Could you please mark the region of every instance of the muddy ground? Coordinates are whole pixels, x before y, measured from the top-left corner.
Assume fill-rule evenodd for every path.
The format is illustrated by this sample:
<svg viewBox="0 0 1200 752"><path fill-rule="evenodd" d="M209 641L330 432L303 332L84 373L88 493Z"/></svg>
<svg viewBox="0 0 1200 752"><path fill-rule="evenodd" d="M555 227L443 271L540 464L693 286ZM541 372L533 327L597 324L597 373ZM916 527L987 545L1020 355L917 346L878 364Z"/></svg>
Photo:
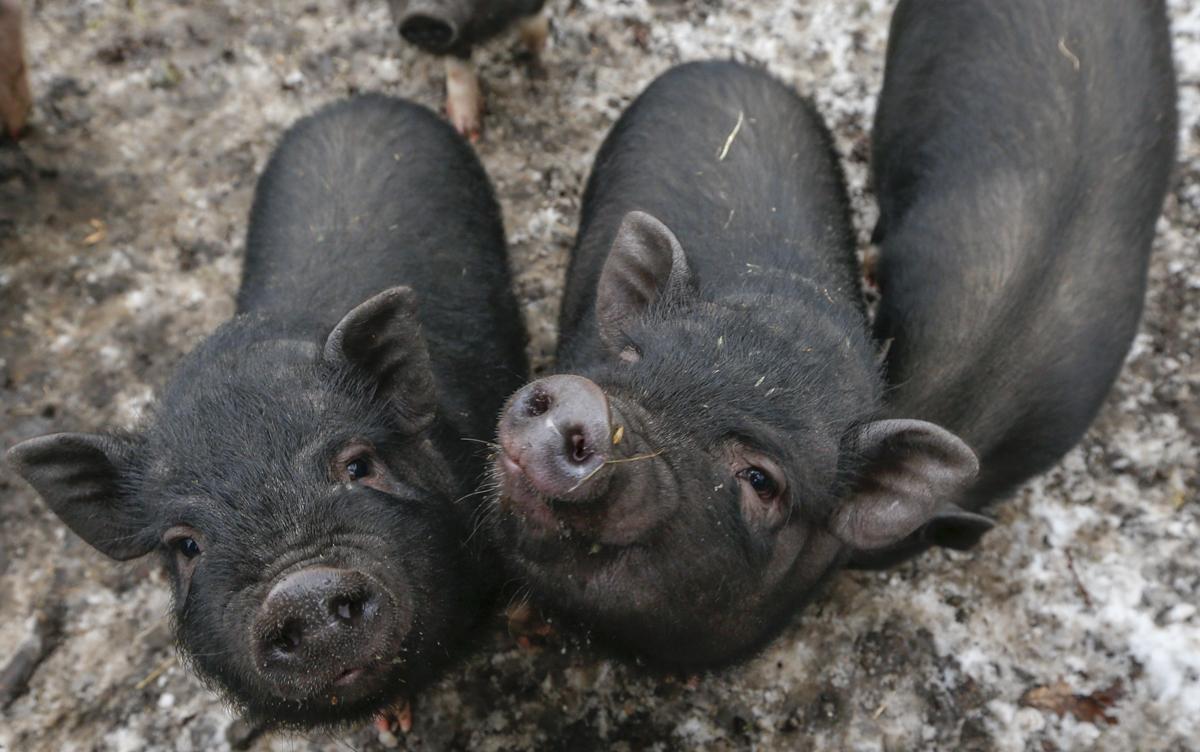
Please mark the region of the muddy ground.
<svg viewBox="0 0 1200 752"><path fill-rule="evenodd" d="M1200 479L1198 475L1200 351L1200 1L1172 1L1181 89L1181 158L1156 241L1146 315L1127 367L1091 433L1061 464L998 511L1001 524L974 553L935 553L888 573L848 573L763 656L743 667L687 683L604 660L578 641L555 642L535 653L517 649L498 626L482 650L418 701L415 730L398 743L411 749L536 749L1200 750ZM382 0L125 0L29 0L28 39L37 104L34 129L20 147L0 146L0 444L48 431L132 424L181 355L231 313L253 180L282 129L299 116L350 92L379 90L440 105L441 67L395 39ZM832 126L850 178L863 248L876 212L865 181L869 125L880 80L890 0L771 2L760 0L551 0L555 18L543 76L531 76L512 39L499 40L478 56L491 110L480 152L499 189L538 367L549 363L560 282L589 162L604 132L643 84L673 63L710 56L756 61L813 95ZM226 750L233 716L177 662L167 629L165 580L150 561L113 565L68 533L21 482L0 469L0 662L30 635L32 615L52 591L61 594L64 640L36 672L28 691L0 714L0 750ZM252 742L256 750L375 749L383 743L365 728L332 735L266 736Z"/></svg>

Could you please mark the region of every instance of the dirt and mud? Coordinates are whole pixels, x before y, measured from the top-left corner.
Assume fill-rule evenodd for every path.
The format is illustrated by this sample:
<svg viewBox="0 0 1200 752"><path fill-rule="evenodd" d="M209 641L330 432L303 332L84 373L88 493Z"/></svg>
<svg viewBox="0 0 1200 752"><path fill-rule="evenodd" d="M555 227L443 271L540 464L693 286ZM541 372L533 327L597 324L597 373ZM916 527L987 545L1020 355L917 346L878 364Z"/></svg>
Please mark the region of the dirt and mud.
<svg viewBox="0 0 1200 752"><path fill-rule="evenodd" d="M24 690L0 714L0 750L223 750L235 743L261 750L467 749L1188 750L1200 746L1200 237L1200 1L1171 1L1182 110L1180 161L1157 236L1146 315L1121 379L1085 441L1060 464L997 511L1001 524L970 554L936 552L886 573L847 573L762 656L740 668L696 678L663 676L607 659L582 639L551 639L544 647L523 651L507 636L501 619L463 666L416 700L413 731L392 740L367 727L305 736L270 734L249 738L220 700L186 671L170 642L166 583L152 560L114 565L69 534L11 471L0 469L0 665L39 635L51 648ZM133 424L181 355L231 313L253 184L278 135L296 118L353 91L384 91L439 107L444 92L441 63L400 44L382 0L124 0L26 0L26 33L36 106L29 135L18 145L0 144L0 444L46 432ZM813 96L832 127L852 186L860 243L865 250L876 212L866 179L870 124L882 70L891 0L768 2L757 0L551 0L552 34L541 70L522 57L515 37L501 38L477 54L489 111L480 154L495 181L504 211L536 368L550 364L561 279L590 159L608 127L647 81L676 62L723 56L759 63Z"/></svg>

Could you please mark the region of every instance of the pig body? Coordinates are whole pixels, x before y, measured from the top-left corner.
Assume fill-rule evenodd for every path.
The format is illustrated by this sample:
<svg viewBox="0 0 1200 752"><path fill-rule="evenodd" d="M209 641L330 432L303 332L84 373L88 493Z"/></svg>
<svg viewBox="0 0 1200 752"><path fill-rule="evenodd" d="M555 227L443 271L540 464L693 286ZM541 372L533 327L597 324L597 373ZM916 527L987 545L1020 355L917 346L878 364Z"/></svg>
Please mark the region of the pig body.
<svg viewBox="0 0 1200 752"><path fill-rule="evenodd" d="M623 115L601 147L585 194L579 235L570 263L560 323L559 374L530 384L514 395L501 419L496 467L501 489L492 530L512 565L542 603L581 622L598 638L661 665L691 668L729 663L761 646L842 562L850 549L885 544L925 521L926 489L955 489L974 473L974 458L956 438L928 423L876 421L884 388L863 313L846 193L829 134L812 106L768 75L731 62L681 65L656 80Z"/></svg>
<svg viewBox="0 0 1200 752"><path fill-rule="evenodd" d="M474 139L481 134L484 104L478 81L470 59L474 47L489 40L514 25L519 26L523 42L533 55L540 54L549 33L548 21L543 14L544 0L388 0L391 14L401 36L407 41L430 53L446 57L447 113L455 127L463 134Z"/></svg>
<svg viewBox="0 0 1200 752"><path fill-rule="evenodd" d="M25 61L21 6L19 0L0 0L0 125L11 138L17 138L24 129L32 104L32 100Z"/></svg>
<svg viewBox="0 0 1200 752"><path fill-rule="evenodd" d="M873 138L873 169L882 215L876 232L882 251L878 274L882 297L876 324L877 337L891 342L887 362L890 414L936 421L959 433L980 456L981 476L959 497L945 500L976 511L1052 465L1081 438L1112 385L1134 335L1142 308L1150 250L1174 155L1176 132L1175 91L1165 4L1119 0L1014 0L1002 3L901 0L892 23L886 71ZM894 550L862 558L861 563L883 565L943 541L944 532L932 525Z"/></svg>
<svg viewBox="0 0 1200 752"><path fill-rule="evenodd" d="M173 578L176 637L192 665L248 714L276 723L307 726L369 717L419 689L443 667L491 595L493 563L485 551L464 546L474 509L462 502L480 476L482 461L470 439L490 436L496 410L524 373L523 330L510 288L501 218L487 178L468 146L429 110L401 101L368 95L331 106L289 129L261 176L252 211L238 313L183 360L142 428L133 433L61 434L26 441L10 450L10 461L70 527L102 551L121 560L160 551Z"/></svg>

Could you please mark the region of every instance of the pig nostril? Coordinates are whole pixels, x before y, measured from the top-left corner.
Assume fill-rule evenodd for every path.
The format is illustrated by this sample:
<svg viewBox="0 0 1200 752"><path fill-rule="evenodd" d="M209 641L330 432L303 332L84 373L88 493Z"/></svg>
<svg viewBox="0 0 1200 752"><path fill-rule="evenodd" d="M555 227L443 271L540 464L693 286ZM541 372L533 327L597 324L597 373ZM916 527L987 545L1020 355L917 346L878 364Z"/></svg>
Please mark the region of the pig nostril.
<svg viewBox="0 0 1200 752"><path fill-rule="evenodd" d="M360 621L365 609L366 598L361 595L356 595L339 596L330 602L330 613L340 622L354 627Z"/></svg>
<svg viewBox="0 0 1200 752"><path fill-rule="evenodd" d="M302 642L303 629L299 622L295 620L288 620L271 641L273 645L279 652L286 654L290 654L299 648Z"/></svg>
<svg viewBox="0 0 1200 752"><path fill-rule="evenodd" d="M413 15L400 24L399 31L403 38L414 45L428 49L441 49L447 47L453 41L455 33L453 26L445 21L424 15Z"/></svg>
<svg viewBox="0 0 1200 752"><path fill-rule="evenodd" d="M567 432L567 449L568 455L573 462L577 464L581 464L587 461L594 453L593 449L589 445L582 429L572 429Z"/></svg>
<svg viewBox="0 0 1200 752"><path fill-rule="evenodd" d="M549 394L539 389L537 389L531 394L526 403L526 412L529 417L537 417L546 413L552 405L552 400Z"/></svg>

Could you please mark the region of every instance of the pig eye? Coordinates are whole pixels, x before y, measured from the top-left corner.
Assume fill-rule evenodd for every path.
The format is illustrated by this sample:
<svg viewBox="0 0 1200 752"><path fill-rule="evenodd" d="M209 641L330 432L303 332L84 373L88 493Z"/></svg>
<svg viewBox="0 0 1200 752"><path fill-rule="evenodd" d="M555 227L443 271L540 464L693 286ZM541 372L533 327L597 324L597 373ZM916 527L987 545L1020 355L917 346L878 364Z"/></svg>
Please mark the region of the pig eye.
<svg viewBox="0 0 1200 752"><path fill-rule="evenodd" d="M192 559L201 554L201 548L195 539L188 537L177 539L174 544L177 551L187 559Z"/></svg>
<svg viewBox="0 0 1200 752"><path fill-rule="evenodd" d="M345 470L347 477L352 481L356 481L361 479L370 475L372 471L372 466L370 460L364 456L360 456L346 463Z"/></svg>
<svg viewBox="0 0 1200 752"><path fill-rule="evenodd" d="M199 540L199 533L187 526L177 526L167 531L162 538L165 544L186 560L194 559L203 553L203 548Z"/></svg>
<svg viewBox="0 0 1200 752"><path fill-rule="evenodd" d="M763 500L771 500L779 495L779 487L770 474L760 467L752 466L737 472L737 477L749 484L756 494Z"/></svg>

